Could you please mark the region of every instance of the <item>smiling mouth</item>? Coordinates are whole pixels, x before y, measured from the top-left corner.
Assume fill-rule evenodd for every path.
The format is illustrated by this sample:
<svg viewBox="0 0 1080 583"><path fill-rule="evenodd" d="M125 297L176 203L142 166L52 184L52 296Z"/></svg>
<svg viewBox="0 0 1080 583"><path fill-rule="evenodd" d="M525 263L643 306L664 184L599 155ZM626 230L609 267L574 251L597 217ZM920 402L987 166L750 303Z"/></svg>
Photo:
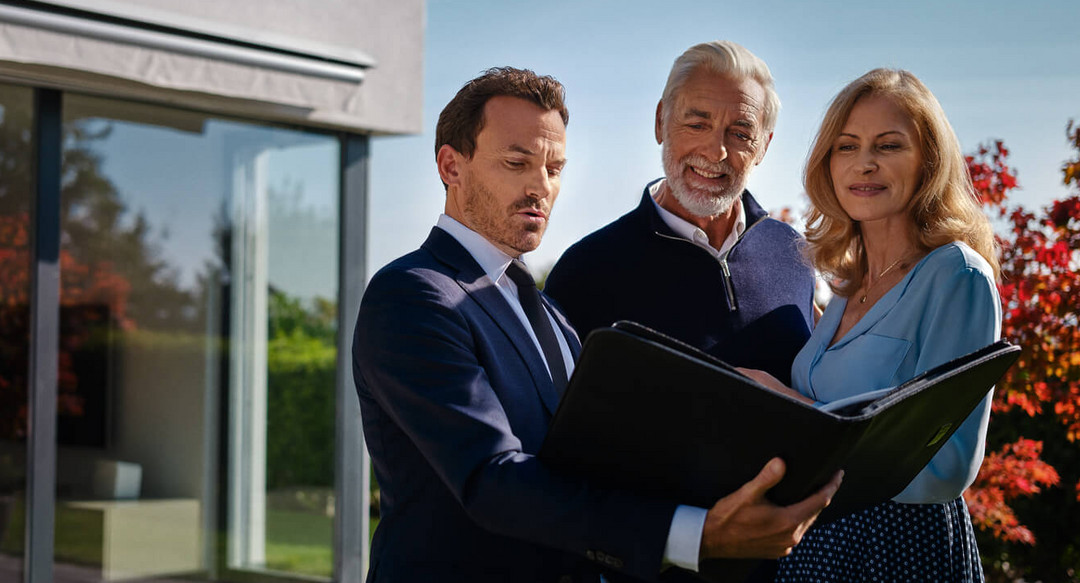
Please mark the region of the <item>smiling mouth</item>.
<svg viewBox="0 0 1080 583"><path fill-rule="evenodd" d="M690 170L695 174L702 177L709 179L716 179L724 177L725 173L711 172L693 166L689 166Z"/></svg>
<svg viewBox="0 0 1080 583"><path fill-rule="evenodd" d="M856 194L873 194L881 192L887 188L883 185L875 184L858 184L849 186L849 190Z"/></svg>

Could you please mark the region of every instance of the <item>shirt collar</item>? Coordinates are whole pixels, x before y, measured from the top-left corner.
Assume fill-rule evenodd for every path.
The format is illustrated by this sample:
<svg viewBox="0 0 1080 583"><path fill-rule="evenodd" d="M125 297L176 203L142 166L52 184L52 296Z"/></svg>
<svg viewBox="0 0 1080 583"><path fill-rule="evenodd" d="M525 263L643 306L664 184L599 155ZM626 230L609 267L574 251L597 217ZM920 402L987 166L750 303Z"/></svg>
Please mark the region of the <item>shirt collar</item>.
<svg viewBox="0 0 1080 583"><path fill-rule="evenodd" d="M708 236L703 230L659 205L655 198L666 179L660 179L649 186L649 196L663 221L677 235L681 238L704 247L716 254L722 254L732 247L738 239L745 232L747 224L747 218L744 206L740 197L735 200L736 216L733 228L719 250L714 248L708 243Z"/></svg>
<svg viewBox="0 0 1080 583"><path fill-rule="evenodd" d="M492 281L498 282L514 258L509 256L484 237L446 214L440 214L436 226L445 231L466 249Z"/></svg>

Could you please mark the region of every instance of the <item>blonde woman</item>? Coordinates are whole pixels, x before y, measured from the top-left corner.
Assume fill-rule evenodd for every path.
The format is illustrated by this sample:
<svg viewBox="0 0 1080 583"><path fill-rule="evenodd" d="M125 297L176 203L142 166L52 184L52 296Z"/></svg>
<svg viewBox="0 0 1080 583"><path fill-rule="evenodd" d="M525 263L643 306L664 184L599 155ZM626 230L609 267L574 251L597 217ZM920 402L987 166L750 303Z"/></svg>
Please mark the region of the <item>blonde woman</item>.
<svg viewBox="0 0 1080 583"><path fill-rule="evenodd" d="M768 385L817 404L899 384L933 367L992 343L1000 336L1001 308L996 286L998 267L992 229L976 202L957 139L935 97L912 73L899 70L876 69L855 80L839 93L827 111L807 163L804 184L812 204L807 219L808 254L817 269L832 278L835 295L792 367L792 390L759 371L746 371ZM960 494L972 483L981 464L991 402L988 395L921 473L893 500L830 523L816 525L780 564L776 581L983 581L971 520Z"/></svg>

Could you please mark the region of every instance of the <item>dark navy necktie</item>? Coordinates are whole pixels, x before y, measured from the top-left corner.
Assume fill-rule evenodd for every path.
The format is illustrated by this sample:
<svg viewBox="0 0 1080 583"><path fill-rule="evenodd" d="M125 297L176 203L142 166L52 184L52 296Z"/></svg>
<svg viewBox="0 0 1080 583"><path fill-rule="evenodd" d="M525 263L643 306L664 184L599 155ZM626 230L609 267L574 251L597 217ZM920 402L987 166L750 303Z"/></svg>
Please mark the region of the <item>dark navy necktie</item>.
<svg viewBox="0 0 1080 583"><path fill-rule="evenodd" d="M520 260L514 260L506 270L507 276L517 285L519 300L529 322L538 340L548 366L552 380L557 392L561 395L567 384L568 377L565 364L555 331L542 304L534 279Z"/></svg>

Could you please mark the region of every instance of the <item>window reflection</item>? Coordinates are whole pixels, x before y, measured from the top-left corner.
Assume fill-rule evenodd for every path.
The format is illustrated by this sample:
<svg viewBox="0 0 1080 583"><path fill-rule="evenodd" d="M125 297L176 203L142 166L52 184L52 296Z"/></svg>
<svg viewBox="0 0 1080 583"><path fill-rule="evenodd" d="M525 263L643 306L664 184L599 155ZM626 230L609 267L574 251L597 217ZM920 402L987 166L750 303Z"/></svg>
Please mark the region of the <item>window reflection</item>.
<svg viewBox="0 0 1080 583"><path fill-rule="evenodd" d="M0 462L0 581L22 581L24 537L24 511L26 468L26 445L31 278L30 238L31 234L30 213L33 202L31 177L34 147L32 132L33 118L32 92L28 89L0 84L0 332Z"/></svg>
<svg viewBox="0 0 1080 583"><path fill-rule="evenodd" d="M231 570L275 571L329 577L332 566L335 336L338 222L338 142L326 136L219 119L160 107L70 95L65 97L62 201L61 394L71 405L60 409L57 487L56 561L68 568L87 568L104 580L191 577L229 580Z"/></svg>

